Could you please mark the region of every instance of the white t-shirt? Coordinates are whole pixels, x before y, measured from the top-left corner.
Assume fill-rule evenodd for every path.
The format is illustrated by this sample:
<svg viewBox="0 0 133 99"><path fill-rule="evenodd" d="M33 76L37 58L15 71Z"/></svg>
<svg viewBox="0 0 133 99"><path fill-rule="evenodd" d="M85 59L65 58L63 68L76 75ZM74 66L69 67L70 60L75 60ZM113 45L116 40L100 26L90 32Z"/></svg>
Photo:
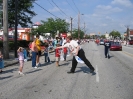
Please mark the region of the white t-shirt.
<svg viewBox="0 0 133 99"><path fill-rule="evenodd" d="M77 42L73 40L71 40L70 43L66 43L64 46L64 47L68 47L73 54L76 54L77 47L79 46ZM81 50L81 47L80 48Z"/></svg>

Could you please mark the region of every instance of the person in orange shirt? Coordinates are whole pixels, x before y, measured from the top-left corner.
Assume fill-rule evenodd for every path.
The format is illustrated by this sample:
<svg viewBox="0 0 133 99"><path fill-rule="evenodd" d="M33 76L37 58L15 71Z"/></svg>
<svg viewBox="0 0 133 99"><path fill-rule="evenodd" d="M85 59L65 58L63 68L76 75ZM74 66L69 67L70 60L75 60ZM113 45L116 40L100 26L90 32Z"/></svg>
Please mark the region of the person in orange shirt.
<svg viewBox="0 0 133 99"><path fill-rule="evenodd" d="M33 41L31 46L32 56L32 66L33 68L37 68L36 65L36 58L38 51L36 44L35 45L36 39L33 40L35 41Z"/></svg>
<svg viewBox="0 0 133 99"><path fill-rule="evenodd" d="M39 39L39 35L37 33L36 38L36 42L35 43L37 47L38 53L37 51L36 62L36 66L40 66L40 62L41 50L41 43Z"/></svg>

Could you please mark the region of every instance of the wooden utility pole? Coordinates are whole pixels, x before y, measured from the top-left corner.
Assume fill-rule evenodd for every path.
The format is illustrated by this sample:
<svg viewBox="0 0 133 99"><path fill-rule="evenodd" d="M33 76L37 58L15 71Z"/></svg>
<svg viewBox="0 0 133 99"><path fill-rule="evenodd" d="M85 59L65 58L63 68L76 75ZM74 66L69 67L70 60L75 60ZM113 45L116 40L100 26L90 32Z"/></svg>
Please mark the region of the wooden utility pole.
<svg viewBox="0 0 133 99"><path fill-rule="evenodd" d="M129 38L129 34L130 30L129 31L129 26L128 25L124 27L128 28L127 29L126 33L127 35L126 36L126 40L130 39Z"/></svg>
<svg viewBox="0 0 133 99"><path fill-rule="evenodd" d="M18 35L17 31L18 21L17 12L18 4L18 0L15 0L15 37L14 41L15 45L15 53L14 51L15 55L15 58L17 58L17 33Z"/></svg>
<svg viewBox="0 0 133 99"><path fill-rule="evenodd" d="M8 39L8 0L3 0L3 53L4 59L9 59L9 52Z"/></svg>
<svg viewBox="0 0 133 99"><path fill-rule="evenodd" d="M69 17L71 18L71 37L72 35L72 22L73 18Z"/></svg>
<svg viewBox="0 0 133 99"><path fill-rule="evenodd" d="M79 11L78 18L78 40L80 37L80 13Z"/></svg>

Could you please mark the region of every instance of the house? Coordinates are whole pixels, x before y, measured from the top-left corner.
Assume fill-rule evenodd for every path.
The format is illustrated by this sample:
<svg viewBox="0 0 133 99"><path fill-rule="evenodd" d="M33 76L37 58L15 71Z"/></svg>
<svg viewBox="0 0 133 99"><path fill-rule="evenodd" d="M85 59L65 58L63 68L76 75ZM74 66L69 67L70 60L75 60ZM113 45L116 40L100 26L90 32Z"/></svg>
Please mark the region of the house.
<svg viewBox="0 0 133 99"><path fill-rule="evenodd" d="M132 41L133 39L133 29L130 29L129 33L129 37Z"/></svg>

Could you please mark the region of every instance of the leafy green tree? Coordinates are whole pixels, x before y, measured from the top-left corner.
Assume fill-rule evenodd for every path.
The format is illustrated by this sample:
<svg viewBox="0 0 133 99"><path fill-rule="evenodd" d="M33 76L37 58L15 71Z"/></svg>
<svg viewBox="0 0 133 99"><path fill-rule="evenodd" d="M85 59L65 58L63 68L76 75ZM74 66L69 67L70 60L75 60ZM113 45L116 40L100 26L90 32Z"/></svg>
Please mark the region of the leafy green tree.
<svg viewBox="0 0 133 99"><path fill-rule="evenodd" d="M32 24L32 23L31 19L36 15L34 11L30 10L35 6L33 6L33 2L37 0L18 0L18 5L17 10L18 12L17 16L18 14L18 24L22 26L22 27L26 27L29 25L27 24ZM10 28L15 26L15 0L8 0L8 22L9 28ZM4 0L0 0L0 4L2 4L2 1Z"/></svg>
<svg viewBox="0 0 133 99"><path fill-rule="evenodd" d="M68 24L65 20L61 19L58 19L48 18L47 21L43 21L42 19L41 23L43 24L36 29L36 33L43 35L46 33L52 33L53 37L54 37L57 31L57 30L61 33L67 33L69 29L69 22Z"/></svg>
<svg viewBox="0 0 133 99"><path fill-rule="evenodd" d="M105 35L101 35L100 38L105 39L106 38Z"/></svg>
<svg viewBox="0 0 133 99"><path fill-rule="evenodd" d="M84 38L84 33L81 29L78 33L78 30L79 29L75 29L74 31L73 29L72 37L74 38L78 38L78 34L79 32L80 33L80 37L79 38L82 39Z"/></svg>
<svg viewBox="0 0 133 99"><path fill-rule="evenodd" d="M109 33L109 36L112 36L113 38L120 37L121 37L121 36L120 32L116 31L113 30L113 31Z"/></svg>

